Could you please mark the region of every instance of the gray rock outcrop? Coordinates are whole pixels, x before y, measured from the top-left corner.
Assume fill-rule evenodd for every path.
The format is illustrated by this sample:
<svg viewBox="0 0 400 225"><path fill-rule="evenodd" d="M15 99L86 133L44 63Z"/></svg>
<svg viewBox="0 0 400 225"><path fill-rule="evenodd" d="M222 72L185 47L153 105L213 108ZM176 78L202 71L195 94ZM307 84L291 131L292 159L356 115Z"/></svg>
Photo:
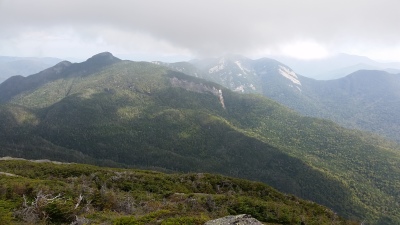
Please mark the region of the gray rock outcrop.
<svg viewBox="0 0 400 225"><path fill-rule="evenodd" d="M251 216L252 215L240 214L242 215L229 216L209 221L204 224L205 225L263 225L262 223Z"/></svg>

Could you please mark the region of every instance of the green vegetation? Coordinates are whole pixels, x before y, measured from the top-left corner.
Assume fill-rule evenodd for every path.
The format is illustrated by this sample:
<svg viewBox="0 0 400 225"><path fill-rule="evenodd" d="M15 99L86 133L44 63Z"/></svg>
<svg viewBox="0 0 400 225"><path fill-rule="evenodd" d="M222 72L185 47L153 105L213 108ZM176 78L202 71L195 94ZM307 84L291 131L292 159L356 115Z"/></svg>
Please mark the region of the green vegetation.
<svg viewBox="0 0 400 225"><path fill-rule="evenodd" d="M265 58L254 60L239 56L229 56L222 59L208 59L193 61L189 63L165 63L164 65L181 72L215 82L232 90L261 94L303 114L309 116L328 119L352 129L360 129L384 136L400 143L400 121L398 117L400 110L400 75L390 74L384 71L372 70L360 70L340 79L332 80L314 80L297 74L297 78L301 85L294 83L280 74L280 66L288 67L277 61ZM208 72L218 67L218 71Z"/></svg>
<svg viewBox="0 0 400 225"><path fill-rule="evenodd" d="M0 160L0 171L4 172L15 176L0 174L0 224L70 224L74 222L97 224L97 223L122 225L127 224L202 224L206 221L231 214L247 213L266 223L281 224L298 224L302 222L306 224L357 224L341 218L329 209L311 202L300 199L291 195L283 194L264 184L217 175L199 173L195 174L167 174L143 170L103 168L81 164L58 164L47 162L32 162L24 160Z"/></svg>
<svg viewBox="0 0 400 225"><path fill-rule="evenodd" d="M185 75L154 64L123 61L115 63L97 71L79 76L76 68L72 74L64 72L63 77L51 81L37 89L30 89L15 96L6 104L0 106L0 145L0 155L38 159L44 158L67 162L77 162L119 167L130 167L147 168L167 171L216 173L263 182L281 191L325 205L344 217L360 221L365 220L372 224L395 224L400 222L400 211L397 205L400 200L400 161L399 146L372 135L353 130L348 130L328 121L304 117L262 96L236 94L216 84ZM265 217L265 209L269 205L244 196L238 203L230 205L229 212L250 212L259 217ZM297 218L279 218L279 222L290 221L296 224ZM140 221L137 217L129 217L120 221ZM104 208L108 202L92 202ZM135 187L127 184L124 189L128 191ZM152 189L159 192L159 185L153 185ZM101 220L100 213L91 215ZM60 210L53 208L53 213L57 214ZM163 211L159 217L169 213ZM84 64L80 64L79 68L84 68ZM283 210L279 215L287 213Z"/></svg>

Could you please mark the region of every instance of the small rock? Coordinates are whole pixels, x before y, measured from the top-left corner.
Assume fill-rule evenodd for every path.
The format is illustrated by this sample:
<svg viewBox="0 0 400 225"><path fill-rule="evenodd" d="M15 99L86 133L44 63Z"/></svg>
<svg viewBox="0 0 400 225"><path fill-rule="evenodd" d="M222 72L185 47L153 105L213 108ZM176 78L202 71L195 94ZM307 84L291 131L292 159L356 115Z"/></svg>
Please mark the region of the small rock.
<svg viewBox="0 0 400 225"><path fill-rule="evenodd" d="M252 215L240 214L242 215L229 216L209 221L204 224L205 225L263 225L262 223L251 216Z"/></svg>

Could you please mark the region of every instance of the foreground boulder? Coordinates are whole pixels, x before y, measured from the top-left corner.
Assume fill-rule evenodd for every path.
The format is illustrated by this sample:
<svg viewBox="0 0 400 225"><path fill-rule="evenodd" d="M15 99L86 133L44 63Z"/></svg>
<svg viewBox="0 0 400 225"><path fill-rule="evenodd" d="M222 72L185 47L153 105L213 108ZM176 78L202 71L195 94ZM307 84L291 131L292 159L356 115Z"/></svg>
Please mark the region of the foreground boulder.
<svg viewBox="0 0 400 225"><path fill-rule="evenodd" d="M240 215L232 216L228 216L221 218L209 221L204 224L205 225L263 225L262 223L251 216L251 215L242 214Z"/></svg>

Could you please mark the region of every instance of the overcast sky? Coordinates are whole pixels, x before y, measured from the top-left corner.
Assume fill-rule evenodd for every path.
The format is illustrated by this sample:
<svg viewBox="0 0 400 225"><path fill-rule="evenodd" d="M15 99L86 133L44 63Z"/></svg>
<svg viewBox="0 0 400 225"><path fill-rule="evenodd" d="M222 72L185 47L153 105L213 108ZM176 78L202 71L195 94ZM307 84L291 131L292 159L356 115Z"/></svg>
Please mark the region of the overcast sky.
<svg viewBox="0 0 400 225"><path fill-rule="evenodd" d="M210 56L218 56L228 53L242 54L254 58L278 54L307 59L326 56L341 52L362 55L378 60L400 61L400 0L236 0L106 0L0 0L0 55L19 56L46 56L85 59L98 52L109 51L115 55L125 59L142 60L158 60L171 61Z"/></svg>

